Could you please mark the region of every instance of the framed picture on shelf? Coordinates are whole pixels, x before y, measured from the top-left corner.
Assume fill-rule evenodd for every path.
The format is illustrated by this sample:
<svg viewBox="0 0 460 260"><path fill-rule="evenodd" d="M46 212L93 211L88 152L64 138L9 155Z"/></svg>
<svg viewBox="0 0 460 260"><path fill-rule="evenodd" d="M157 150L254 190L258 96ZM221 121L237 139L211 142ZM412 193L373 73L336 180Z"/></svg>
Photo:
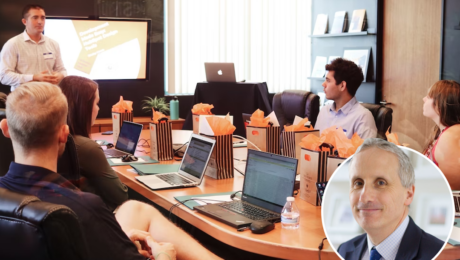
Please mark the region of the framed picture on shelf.
<svg viewBox="0 0 460 260"><path fill-rule="evenodd" d="M429 233L434 236L442 236L442 234L448 233L452 225L454 217L453 207L452 206L451 201L442 200L439 195L435 194L425 194L419 198L417 202L416 219L417 223L425 232Z"/></svg>
<svg viewBox="0 0 460 260"><path fill-rule="evenodd" d="M360 232L361 228L354 218L348 195L344 193L338 193L334 195L332 200L333 204L333 214L329 214L324 220L328 222L328 232L337 233L350 234L354 234Z"/></svg>
<svg viewBox="0 0 460 260"><path fill-rule="evenodd" d="M325 74L325 67L327 64L327 57L319 56L317 56L315 60L315 61L312 73L311 72L311 77L318 78L323 78Z"/></svg>
<svg viewBox="0 0 460 260"><path fill-rule="evenodd" d="M363 71L364 81L366 81L371 51L371 47L356 47L354 48L345 48L344 51L343 58L352 61L360 67L361 67L362 71Z"/></svg>

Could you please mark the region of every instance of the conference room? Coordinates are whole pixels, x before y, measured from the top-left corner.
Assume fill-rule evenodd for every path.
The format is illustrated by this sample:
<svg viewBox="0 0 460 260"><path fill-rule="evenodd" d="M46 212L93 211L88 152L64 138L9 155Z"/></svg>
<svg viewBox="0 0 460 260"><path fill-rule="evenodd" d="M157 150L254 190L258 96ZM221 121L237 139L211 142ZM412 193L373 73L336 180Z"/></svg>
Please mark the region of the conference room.
<svg viewBox="0 0 460 260"><path fill-rule="evenodd" d="M65 150L57 162L57 171L79 190L96 194L111 212L116 212L125 201L139 200L157 210L173 226L181 229L215 256L224 259L340 259L326 238L321 217L321 195L316 183L326 183L342 160L353 155L350 151L342 156L340 147L357 146L370 136L387 140L428 156L442 171L454 193L455 213L460 214L460 205L455 190L460 190L458 174L460 112L460 75L455 66L458 53L460 4L453 0L420 1L346 0L239 0L96 0L69 1L39 0L33 3L23 0L5 0L0 3L0 93L0 116L2 131L8 122L6 100L23 84L46 81L59 86L68 102L69 136L64 143ZM74 251L85 250L85 243L68 234L80 231L74 219L68 221L68 233L43 225L46 214L26 218L17 212L24 198L1 188L2 176L6 176L15 157L14 133L12 140L0 134L0 223L2 244L20 242L31 249L9 254L7 258L21 259L37 249L43 259L56 259L54 252L63 252L60 257L79 259ZM234 211L217 209L219 203L253 203L276 215L261 228L247 220L242 224L236 219L221 219ZM460 234L446 244L437 259L460 259ZM171 171L193 182L179 186L162 179L162 175ZM307 151L314 146L316 151L328 151L339 163L320 162L315 153ZM36 229L38 233L5 223L17 219ZM173 243L179 260L184 256L176 241L157 241ZM87 125L78 128L80 113L86 113ZM291 209L300 215L293 220L282 216ZM86 93L85 88L93 90L86 104L80 100ZM175 258L164 252L152 256L157 259ZM22 9L29 4L37 4L42 8L32 8L24 14ZM326 138L341 140L332 147L325 142ZM31 14L43 10L43 18ZM109 154L121 150L124 157ZM286 197L293 197L295 207ZM312 172L315 178L305 177Z"/></svg>

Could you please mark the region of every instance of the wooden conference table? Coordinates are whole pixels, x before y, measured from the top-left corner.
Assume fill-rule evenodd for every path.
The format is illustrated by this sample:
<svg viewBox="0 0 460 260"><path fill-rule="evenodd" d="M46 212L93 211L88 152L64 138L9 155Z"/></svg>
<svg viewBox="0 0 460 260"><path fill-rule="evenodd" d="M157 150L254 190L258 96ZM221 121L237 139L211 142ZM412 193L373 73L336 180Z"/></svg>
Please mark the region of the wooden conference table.
<svg viewBox="0 0 460 260"><path fill-rule="evenodd" d="M296 230L283 230L280 223L276 223L274 230L262 235L252 234L250 230L239 232L234 228L192 210L183 205L174 209L173 213L180 218L218 240L231 246L247 251L259 254L278 258L301 259L318 259L318 247L322 239L326 237L323 228L321 218L321 207L316 207L297 197L295 201L300 211L300 227ZM152 191L134 178L138 175L127 170L132 168L128 165L113 167L122 182L143 196L167 210L177 202L173 197L178 196L225 192L242 190L244 176L236 172L233 179L218 180L205 176L201 185L197 187L189 188ZM460 247L454 247L448 244L437 259L455 259L460 258ZM321 259L339 259L326 239L321 254ZM248 149L244 148L234 148L234 158L245 159ZM98 133L91 135L92 139L111 141L112 136L105 136ZM142 130L141 138L150 139L149 130ZM164 161L159 164L173 164L180 163L179 161ZM137 151L135 155L146 155ZM235 161L235 167L239 162Z"/></svg>

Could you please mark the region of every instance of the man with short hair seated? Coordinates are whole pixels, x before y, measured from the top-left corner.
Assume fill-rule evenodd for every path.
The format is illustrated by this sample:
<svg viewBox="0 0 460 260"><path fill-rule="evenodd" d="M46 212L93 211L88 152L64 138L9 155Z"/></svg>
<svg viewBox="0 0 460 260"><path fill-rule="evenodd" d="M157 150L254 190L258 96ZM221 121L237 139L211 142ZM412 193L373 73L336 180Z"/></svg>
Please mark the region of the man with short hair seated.
<svg viewBox="0 0 460 260"><path fill-rule="evenodd" d="M58 156L63 152L69 131L66 121L67 111L67 101L60 88L49 83L39 82L30 82L22 85L8 96L6 104L6 111L7 119L0 121L0 126L5 136L11 138L15 155L15 162L11 163L8 173L0 179L0 187L11 191L33 195L46 202L64 205L72 209L78 216L87 246L90 259L145 259L152 256L157 260L169 260L176 259L176 254L178 259L216 259L217 257L202 246L183 231L172 224L155 209L149 205L136 201L129 201L122 204L115 215L109 210L98 196L81 191L60 175L56 173Z"/></svg>
<svg viewBox="0 0 460 260"><path fill-rule="evenodd" d="M327 99L335 101L331 104L325 105L321 110L317 118L315 129L319 129L321 132L328 128L333 126L340 127L345 131L348 138L352 137L355 132L363 139L372 138L377 137L377 130L375 122L371 112L367 109L360 105L355 96L356 93L364 78L362 69L353 62L342 58L336 58L330 64L326 65L327 74L326 79L322 84Z"/></svg>

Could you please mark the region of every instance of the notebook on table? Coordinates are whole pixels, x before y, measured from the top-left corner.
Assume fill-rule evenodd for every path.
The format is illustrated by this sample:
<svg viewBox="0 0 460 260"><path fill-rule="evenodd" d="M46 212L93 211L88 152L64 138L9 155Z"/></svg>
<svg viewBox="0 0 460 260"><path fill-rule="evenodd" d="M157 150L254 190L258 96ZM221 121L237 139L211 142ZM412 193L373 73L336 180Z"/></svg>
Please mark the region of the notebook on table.
<svg viewBox="0 0 460 260"><path fill-rule="evenodd" d="M141 176L137 176L136 179L151 189L154 190L184 187L192 187L200 185L205 174L205 171L207 166L215 144L215 140L203 136L192 134L187 148L182 159L178 172L162 173L153 175Z"/></svg>
<svg viewBox="0 0 460 260"><path fill-rule="evenodd" d="M286 202L286 198L293 195L297 166L297 159L269 153L249 149L248 154L245 175L241 200L193 207L199 212L236 228L248 226L254 221L263 220L274 222L280 221L280 213Z"/></svg>
<svg viewBox="0 0 460 260"><path fill-rule="evenodd" d="M124 121L123 123L114 149L108 149L104 150L104 155L105 153L106 158L118 158L128 154L129 155L134 155L143 127L143 125L127 121Z"/></svg>

